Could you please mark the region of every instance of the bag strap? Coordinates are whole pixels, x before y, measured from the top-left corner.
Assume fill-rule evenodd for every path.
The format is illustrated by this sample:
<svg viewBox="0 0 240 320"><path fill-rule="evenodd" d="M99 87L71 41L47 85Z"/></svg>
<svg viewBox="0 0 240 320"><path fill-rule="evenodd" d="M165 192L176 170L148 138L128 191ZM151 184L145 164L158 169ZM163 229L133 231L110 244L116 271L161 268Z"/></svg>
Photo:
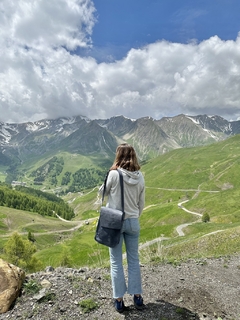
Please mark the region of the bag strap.
<svg viewBox="0 0 240 320"><path fill-rule="evenodd" d="M102 197L102 204L103 204L105 192L106 190L106 184L107 180L110 170L109 170L106 175L104 182L103 190Z"/></svg>
<svg viewBox="0 0 240 320"><path fill-rule="evenodd" d="M117 169L117 170L119 174L120 183L121 191L121 201L122 211L125 215L124 208L124 191L123 176L121 170ZM109 170L105 178L104 183L104 187L102 197L102 204L104 200L104 197L106 189L106 185L108 176L110 171Z"/></svg>

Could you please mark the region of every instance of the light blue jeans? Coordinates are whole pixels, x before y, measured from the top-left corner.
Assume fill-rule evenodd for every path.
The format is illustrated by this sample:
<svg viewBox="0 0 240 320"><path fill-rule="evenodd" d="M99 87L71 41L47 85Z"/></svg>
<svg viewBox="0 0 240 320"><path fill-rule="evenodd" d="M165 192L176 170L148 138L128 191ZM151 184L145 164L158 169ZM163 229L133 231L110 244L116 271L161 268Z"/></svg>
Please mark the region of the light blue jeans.
<svg viewBox="0 0 240 320"><path fill-rule="evenodd" d="M126 292L132 295L135 294L142 294L141 276L139 260L138 249L138 245L140 229L139 220L138 218L132 218L124 220L122 232L119 244L113 248L109 248L110 256L111 270L111 274L113 293L113 298L121 298ZM123 239L126 247L126 252L128 268L128 287L126 284L124 273L122 257L122 251Z"/></svg>

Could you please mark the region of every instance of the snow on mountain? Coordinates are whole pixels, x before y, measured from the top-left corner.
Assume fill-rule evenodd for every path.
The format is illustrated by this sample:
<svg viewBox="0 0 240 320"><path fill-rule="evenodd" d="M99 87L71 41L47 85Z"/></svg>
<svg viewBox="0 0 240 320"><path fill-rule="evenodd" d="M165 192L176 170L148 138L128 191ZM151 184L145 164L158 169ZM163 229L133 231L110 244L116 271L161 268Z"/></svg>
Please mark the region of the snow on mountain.
<svg viewBox="0 0 240 320"><path fill-rule="evenodd" d="M0 144L2 145L9 144L9 143L11 140L13 134L17 134L18 133L18 129L17 129L16 125L12 124L7 124L1 123L0 126L0 135L2 138L0 140L1 140Z"/></svg>
<svg viewBox="0 0 240 320"><path fill-rule="evenodd" d="M190 116L186 116L186 118L190 119L192 122L198 125L200 124L198 120L193 118Z"/></svg>
<svg viewBox="0 0 240 320"><path fill-rule="evenodd" d="M18 149L22 148L26 151L30 152L33 147L40 152L51 147L51 143L56 147L62 144L63 139L67 138L80 129L87 130L86 125L94 122L99 126L110 132L119 139L129 141L130 137L138 142L140 151L142 148L141 144L159 150L160 139L162 144L168 146L171 150L175 146L181 147L202 145L228 138L228 136L240 133L240 121L230 122L217 115L204 115L192 116L183 114L173 117L165 117L159 120L156 120L150 117L146 117L139 119L130 119L123 116L117 116L107 119L90 120L89 118L83 116L69 117L65 117L54 119L44 119L39 121L16 124L0 123L0 146ZM147 132L142 138L142 131ZM85 132L87 138L89 132ZM147 135L151 131L152 135ZM157 136L160 135L161 139Z"/></svg>

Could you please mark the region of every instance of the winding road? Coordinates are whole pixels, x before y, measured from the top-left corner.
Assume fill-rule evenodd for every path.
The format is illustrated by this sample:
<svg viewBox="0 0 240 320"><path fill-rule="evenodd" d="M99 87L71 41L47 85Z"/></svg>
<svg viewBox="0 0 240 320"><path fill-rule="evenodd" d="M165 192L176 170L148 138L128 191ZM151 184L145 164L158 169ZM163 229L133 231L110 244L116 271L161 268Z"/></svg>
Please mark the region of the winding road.
<svg viewBox="0 0 240 320"><path fill-rule="evenodd" d="M34 233L34 236L50 234L65 232L70 232L74 231L78 229L86 223L85 219L80 221L76 221L76 226L74 226L68 229L48 231L40 233ZM197 195L199 192L216 193L220 191L211 191L195 189L176 189L162 188L146 187L148 188L165 190L170 191L196 191ZM199 220L189 223L185 223L180 225L176 227L176 231L179 237L180 236L184 236L185 234L183 231L183 229L190 225L191 225L200 221L200 219L198 219ZM169 239L170 238L163 237L159 237L142 244L139 245L139 249L142 249L160 241ZM202 214L188 210L182 205L190 200L186 200L179 203L178 204L178 208L179 208L189 213L197 216L200 218L202 217ZM69 223L73 223L73 221L66 220L61 217L56 213L54 212L57 218L65 222ZM94 203L96 204L100 204L101 200L98 195L96 202ZM98 218L92 218L87 220L87 224L88 223L92 221L94 221ZM156 205L150 205L146 207L143 209L145 210ZM0 237L9 237L9 235L0 235ZM223 230L219 230L211 233L209 234L220 232ZM26 232L22 232L21 235L27 234ZM95 188L91 191L92 192Z"/></svg>

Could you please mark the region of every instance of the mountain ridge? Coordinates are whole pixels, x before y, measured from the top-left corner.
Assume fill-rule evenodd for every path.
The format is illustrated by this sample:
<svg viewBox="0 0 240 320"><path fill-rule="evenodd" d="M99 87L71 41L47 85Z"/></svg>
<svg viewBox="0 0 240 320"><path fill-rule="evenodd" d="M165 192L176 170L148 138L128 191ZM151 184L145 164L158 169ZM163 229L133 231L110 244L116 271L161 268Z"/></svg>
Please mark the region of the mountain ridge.
<svg viewBox="0 0 240 320"><path fill-rule="evenodd" d="M36 122L18 123L6 123L0 122L0 165L4 166L8 174L8 181L17 180L21 176L18 172L25 163L25 173L31 167L35 165L42 167L42 163L38 165L37 161L46 162L52 157L59 156L64 152L70 155L74 154L78 155L80 162L82 157L91 159L91 166L96 167L108 166L114 159L115 151L118 144L124 142L131 143L136 150L140 161L143 162L162 154L166 153L174 149L207 145L219 141L227 139L229 137L240 133L240 121L235 121L231 122L217 115L212 116L204 115L192 116L182 114L172 117L165 117L157 120L150 117L144 117L137 119L130 119L121 115L105 119L90 119L80 115L76 117L66 117L54 119L44 119ZM60 180L54 179L55 183L60 184ZM83 169L88 167L82 164Z"/></svg>
<svg viewBox="0 0 240 320"><path fill-rule="evenodd" d="M240 133L240 121L233 121L231 122L217 115L213 116L204 115L192 116L181 114L173 117L164 117L158 120L148 117L144 117L133 120L122 116L117 116L106 119L91 119L81 116L69 118L45 119L39 121L16 124L12 124L0 122L0 144L1 148L9 146L16 147L16 144L21 144L26 139L35 138L45 133L52 136L66 138L80 128L87 123L95 122L101 127L109 131L118 138L125 139L127 140L133 136L135 131L138 131L138 125L143 124L149 128L153 125L157 124L159 128L159 134L165 139L178 140L174 141L176 147L185 147L184 143L179 136L179 131L183 134L191 129L191 134L193 134L194 130L200 132L203 139L202 144L208 143L214 141L222 140L230 135L234 135ZM194 146L200 144L199 140L193 145L189 139L189 146Z"/></svg>

